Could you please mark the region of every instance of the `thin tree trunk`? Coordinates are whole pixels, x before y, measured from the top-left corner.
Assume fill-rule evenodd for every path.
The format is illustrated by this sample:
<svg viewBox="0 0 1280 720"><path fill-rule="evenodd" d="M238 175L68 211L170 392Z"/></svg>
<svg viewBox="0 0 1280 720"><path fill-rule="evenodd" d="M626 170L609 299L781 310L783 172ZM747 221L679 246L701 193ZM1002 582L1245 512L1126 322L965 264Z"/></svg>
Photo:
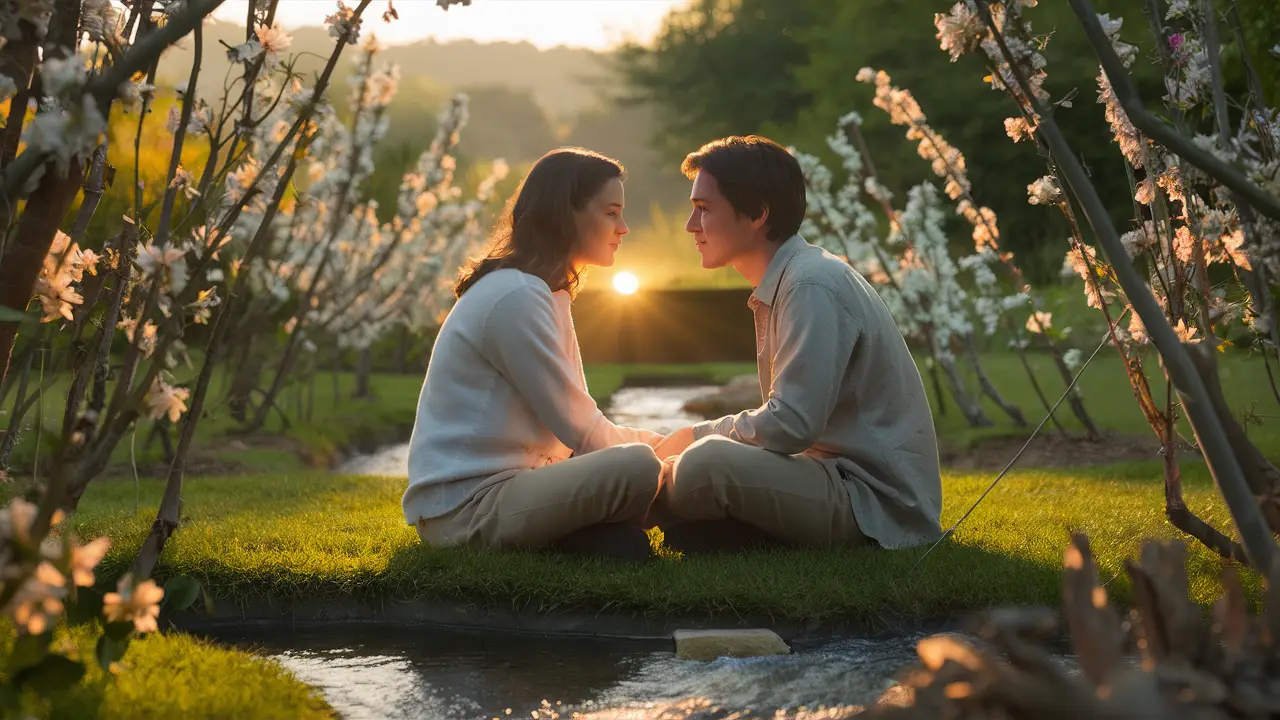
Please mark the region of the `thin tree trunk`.
<svg viewBox="0 0 1280 720"><path fill-rule="evenodd" d="M372 349L367 347L359 351L356 367L354 399L367 399L372 398L372 393L370 383L372 368Z"/></svg>
<svg viewBox="0 0 1280 720"><path fill-rule="evenodd" d="M120 258L114 270L115 284L111 302L103 316L96 340L98 346L95 356L91 391L87 412L80 415L77 424L82 424L95 433L101 425L99 417L103 412L107 399L107 383L110 367L110 349L116 334L116 327L121 315L125 297L128 292L137 245L136 241L137 233L135 225L126 224L122 231L120 247ZM90 479L97 475L80 472L70 480L66 490L67 497L64 505L71 510L75 509ZM83 459L78 459L74 466L82 470ZM81 447L87 446L89 441L87 437ZM105 466L106 459L100 462Z"/></svg>
<svg viewBox="0 0 1280 720"><path fill-rule="evenodd" d="M1193 537L1205 546L1225 559L1230 559L1245 565L1250 565L1244 548L1195 515L1187 506L1183 498L1182 492L1180 468L1176 458L1178 438L1175 423L1169 423L1162 450L1164 455L1165 512L1167 518L1174 527Z"/></svg>
<svg viewBox="0 0 1280 720"><path fill-rule="evenodd" d="M62 220L66 216L79 189L83 171L83 161L71 160L64 172L58 173L53 163L46 165L44 174L19 220L15 236L7 243L0 266L0 307L24 313L31 298L45 258L48 254ZM0 384L4 381L20 323L0 321Z"/></svg>
<svg viewBox="0 0 1280 720"><path fill-rule="evenodd" d="M408 358L410 350L411 342L409 330L406 326L402 325L399 328L397 355L397 361L395 371L398 374L407 374Z"/></svg>
<svg viewBox="0 0 1280 720"><path fill-rule="evenodd" d="M1019 346L1016 351L1021 363L1026 371L1036 395L1049 414L1050 420L1063 438L1068 438L1068 434L1057 418L1053 410L1053 406L1049 403L1041 388L1033 370L1026 356L1025 350Z"/></svg>
<svg viewBox="0 0 1280 720"><path fill-rule="evenodd" d="M340 376L342 356L342 351L340 347L335 347L333 367L331 375L332 381L332 397L334 409L339 407L341 402L340 381Z"/></svg>
<svg viewBox="0 0 1280 720"><path fill-rule="evenodd" d="M255 333L245 332L240 335L241 340L235 348L234 363L226 369L229 376L226 397L230 417L239 422L243 422L248 416L252 394L256 389L261 376L265 358L259 344L254 342Z"/></svg>
<svg viewBox="0 0 1280 720"><path fill-rule="evenodd" d="M944 357L942 353L938 353L938 364L943 370L958 408L971 427L989 427L994 424L986 417L979 403L970 397L957 370L953 357Z"/></svg>
<svg viewBox="0 0 1280 720"><path fill-rule="evenodd" d="M26 405L29 379L35 353L34 352L27 355L18 383L17 394L13 409L11 410L7 429L4 435L0 440L0 469L7 468L12 451L16 445L19 434L21 422L26 411L19 412L20 406Z"/></svg>
<svg viewBox="0 0 1280 720"><path fill-rule="evenodd" d="M313 419L313 413L315 393L317 379L320 369L319 364L317 363L309 375L307 387L306 402L304 417L305 423L311 423Z"/></svg>
<svg viewBox="0 0 1280 720"><path fill-rule="evenodd" d="M12 79L17 87L17 92L11 99L6 126L0 133L0 167L7 166L16 157L29 103L34 94L31 85L35 76L34 72L38 59L38 44L34 25L26 20L19 20L20 37L7 43L0 50L0 73Z"/></svg>
<svg viewBox="0 0 1280 720"><path fill-rule="evenodd" d="M947 411L947 406L938 371L938 362L936 357L930 356L929 373L932 386L937 400L938 408L938 415L945 418Z"/></svg>
<svg viewBox="0 0 1280 720"><path fill-rule="evenodd" d="M1004 399L987 375L981 365L981 360L972 334L965 337L966 351L982 391L998 405L1013 421L1017 427L1027 427L1027 421L1018 407Z"/></svg>

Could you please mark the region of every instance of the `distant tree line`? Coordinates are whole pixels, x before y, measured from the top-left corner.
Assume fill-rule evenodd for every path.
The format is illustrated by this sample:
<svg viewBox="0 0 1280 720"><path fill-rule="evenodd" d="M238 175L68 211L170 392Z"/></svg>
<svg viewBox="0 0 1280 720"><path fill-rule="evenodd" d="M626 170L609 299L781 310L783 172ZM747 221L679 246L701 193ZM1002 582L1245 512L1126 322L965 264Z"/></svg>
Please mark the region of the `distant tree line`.
<svg viewBox="0 0 1280 720"><path fill-rule="evenodd" d="M876 151L881 179L899 196L931 173L884 115L872 107L873 88L854 80L864 65L888 71L898 85L912 89L932 125L969 156L975 198L999 213L1006 247L1019 256L1034 283L1058 277L1069 231L1062 220L1049 221L1027 202L1026 185L1042 175L1043 163L1030 143L1011 144L1002 125L1010 110L992 92L975 57L963 57L953 64L939 48L932 16L949 6L936 0L860 0L854 3L825 0L695 0L668 15L658 38L650 45L628 44L615 53L612 64L622 79L621 100L656 106L658 124L650 140L669 161L677 162L689 149L718 136L757 132L834 162L824 140L839 117L853 109L862 112L866 139ZM1049 61L1047 87L1057 98L1077 90L1070 108L1060 108L1057 118L1119 220L1131 216L1130 188L1096 101L1097 64L1066 2L1042 2L1031 11L1038 31L1054 30L1045 54ZM1252 58L1273 103L1280 92L1280 59L1264 51L1280 42L1280 5L1273 0L1219 2L1219 11L1236 17L1250 47L1263 49L1265 56ZM1098 11L1125 18L1125 38L1153 58L1145 0L1109 0ZM1164 92L1160 68L1146 61L1131 69L1143 93L1154 101ZM1240 57L1224 57L1228 89L1245 83Z"/></svg>

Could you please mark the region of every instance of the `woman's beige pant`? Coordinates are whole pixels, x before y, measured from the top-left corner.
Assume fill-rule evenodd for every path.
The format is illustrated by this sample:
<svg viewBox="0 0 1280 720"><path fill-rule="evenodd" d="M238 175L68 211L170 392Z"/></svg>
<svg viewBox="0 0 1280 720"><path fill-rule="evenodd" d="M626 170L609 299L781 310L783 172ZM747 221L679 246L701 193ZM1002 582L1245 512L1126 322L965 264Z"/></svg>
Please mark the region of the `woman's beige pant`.
<svg viewBox="0 0 1280 720"><path fill-rule="evenodd" d="M658 493L661 464L651 447L640 442L606 448L532 470L511 471L511 476L483 488L458 509L438 518L420 520L417 526L421 539L433 546L464 546L500 549L531 549L544 546L580 528L600 523L627 523L646 528L648 511Z"/></svg>

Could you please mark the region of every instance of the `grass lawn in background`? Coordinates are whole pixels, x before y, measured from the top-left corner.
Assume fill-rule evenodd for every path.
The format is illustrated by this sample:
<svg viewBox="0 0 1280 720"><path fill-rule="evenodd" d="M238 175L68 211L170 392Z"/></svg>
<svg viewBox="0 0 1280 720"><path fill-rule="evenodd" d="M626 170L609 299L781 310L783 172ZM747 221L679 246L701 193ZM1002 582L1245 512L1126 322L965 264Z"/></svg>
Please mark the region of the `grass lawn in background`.
<svg viewBox="0 0 1280 720"><path fill-rule="evenodd" d="M311 391L303 383L283 391L279 404L291 418L287 431L278 413L272 413L263 429L252 435L236 434L237 424L225 407L225 372L219 371L211 387L205 415L198 426L189 473L194 475L297 470L310 465L324 466L334 454L358 441L367 448L406 440L413 423L423 378L420 374L376 374L371 377L373 400L354 400L355 376L351 373L320 372ZM754 365L727 363L699 365L593 365L586 368L590 391L603 405L629 376L700 376L710 383L723 383L737 374L754 373ZM134 437L127 436L114 451L111 476L131 476L135 462L145 476L153 473L163 463L160 441L147 444L152 422L141 421ZM58 379L42 395L44 425L40 446L47 451L59 431L66 391L66 379ZM34 407L27 416L32 428L20 440L13 454L13 474L30 474L36 441L35 424L39 415ZM174 372L179 384L189 381L199 369L193 370L183 367ZM310 421L305 413L309 393L311 405ZM177 430L171 431L176 443Z"/></svg>
<svg viewBox="0 0 1280 720"><path fill-rule="evenodd" d="M76 686L57 695L47 707L36 709L38 717L75 719L98 718L105 720L143 718L245 718L317 720L336 716L319 692L296 679L293 674L274 661L241 650L229 649L179 633L154 633L132 641L114 677L108 677L93 658L96 636L83 627L72 631L58 630L50 650L84 662L88 671ZM0 634L0 655L7 656L14 638L8 624Z"/></svg>
<svg viewBox="0 0 1280 720"><path fill-rule="evenodd" d="M469 599L485 605L540 610L639 612L678 615L736 614L851 623L862 627L885 628L896 622L937 618L1003 604L1058 604L1062 555L1073 530L1088 533L1105 582L1121 571L1123 560L1137 556L1141 539L1177 537L1164 518L1158 465L1147 463L1070 471L1018 471L1007 477L954 536L913 570L923 550L777 551L718 557L662 558L638 565L521 553L500 553L424 548L403 520L399 502L404 480L309 472L189 480L184 493L184 526L167 545L159 574L193 574L224 600L269 594L283 599L345 596L367 599ZM82 537L109 535L114 542L98 573L108 579L123 574L151 524L162 489L160 480L141 483L141 504L136 508L132 483L93 484L72 523ZM1202 467L1190 467L1185 476L1187 502L1207 521L1229 528L1229 517ZM951 524L989 484L990 475L947 472L943 524ZM1191 590L1197 600L1208 604L1219 592L1220 561L1198 546L1190 547ZM1108 587L1114 598L1128 599L1128 577L1120 575ZM1257 579L1249 575L1245 586L1257 597Z"/></svg>
<svg viewBox="0 0 1280 720"><path fill-rule="evenodd" d="M958 446L968 446L985 438L1003 436L1027 437L1030 430L1047 414L1044 406L1036 396L1030 380L1017 355L1012 352L985 353L981 358L984 369L1005 398L1020 407L1031 427L1024 429L1015 428L1005 413L989 399L984 399L984 408L995 425L990 428L969 428L948 395L945 416L940 416L936 397L929 386L929 394L940 440ZM1254 417L1246 425L1254 445L1265 451L1280 452L1280 407L1272 393L1261 358L1234 351L1218 355L1219 375L1227 402L1237 418ZM1106 431L1149 439L1154 443L1155 438L1138 406L1118 354L1112 347L1105 347L1085 370L1076 386L1082 393L1086 409L1099 427ZM1048 355L1037 353L1027 357L1050 405L1057 401L1066 387ZM1166 388L1155 353L1148 353L1144 365L1157 404L1163 408ZM1054 414L1069 431L1080 433L1083 429L1065 401ZM1190 441L1194 437L1185 417L1180 423L1183 435ZM1053 425L1046 425L1043 434L1055 433Z"/></svg>

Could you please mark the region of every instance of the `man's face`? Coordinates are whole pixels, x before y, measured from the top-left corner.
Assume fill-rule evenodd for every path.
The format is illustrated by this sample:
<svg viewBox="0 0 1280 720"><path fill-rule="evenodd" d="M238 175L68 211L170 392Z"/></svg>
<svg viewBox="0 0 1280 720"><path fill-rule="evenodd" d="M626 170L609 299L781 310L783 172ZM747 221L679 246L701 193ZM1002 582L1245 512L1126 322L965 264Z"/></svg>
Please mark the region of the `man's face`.
<svg viewBox="0 0 1280 720"><path fill-rule="evenodd" d="M733 265L736 259L753 248L757 243L758 228L764 217L754 222L749 218L737 215L729 201L724 197L715 178L708 173L700 171L695 176L690 197L693 207L685 229L692 234L701 257L701 266L705 269L714 269Z"/></svg>

